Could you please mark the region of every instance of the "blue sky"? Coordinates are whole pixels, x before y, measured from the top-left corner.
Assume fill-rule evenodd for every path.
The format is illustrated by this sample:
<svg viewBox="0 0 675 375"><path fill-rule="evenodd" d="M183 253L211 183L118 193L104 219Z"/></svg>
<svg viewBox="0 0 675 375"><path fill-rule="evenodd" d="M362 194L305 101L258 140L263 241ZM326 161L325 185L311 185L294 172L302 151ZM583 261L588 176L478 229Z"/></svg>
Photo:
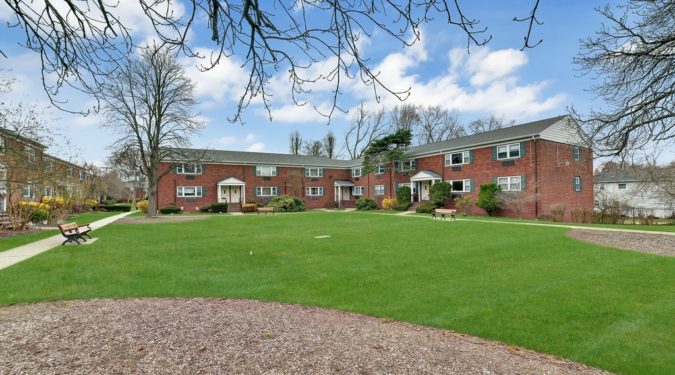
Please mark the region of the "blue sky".
<svg viewBox="0 0 675 375"><path fill-rule="evenodd" d="M471 53L467 55L465 35L457 28L434 21L423 28L422 40L411 48L404 48L398 43L377 33L363 43L362 49L381 73L383 80L395 89L412 88L407 102L424 105L438 105L458 111L464 122L492 114L501 115L520 123L565 113L567 107L573 106L583 111L594 105L593 96L585 91L591 83L587 77L580 76L572 61L578 50L578 40L592 35L600 26L602 20L593 8L606 5L606 1L567 1L541 0L538 16L544 23L533 30L533 41L544 40L537 48L519 51L528 24L511 22L514 16L525 17L534 1L464 1L463 10L471 17L479 18L493 38L486 47L471 47ZM272 79L272 122L261 106L254 103L243 114L244 125L227 122L235 110L246 73L241 67L241 58L234 56L210 72L204 73L195 68L195 62L182 58L189 75L196 83L200 104L197 110L205 123L204 130L192 139L193 147L287 153L288 149L288 134L297 129L305 139L320 139L331 129L340 139L352 114L337 114L329 124L309 106L297 107L292 104L283 70ZM7 29L5 21L11 17L4 3L0 3L0 49L8 55L7 59L0 57L0 67L11 70L0 74L9 75L18 80L12 99L49 106L41 87L38 55L18 46L20 37L16 29ZM87 161L101 164L106 158L108 146L116 135L101 126L102 118L95 115L84 117L50 109L47 118L71 135L79 162ZM346 83L339 103L346 108L352 108L362 101L371 109L383 105L388 108L401 103L392 97L383 96L381 105L375 102L371 89L356 81ZM122 0L119 12L134 27L137 40L148 38L150 29L139 16L136 2ZM328 85L318 84L309 99L314 106L325 107L328 102ZM196 34L193 45L206 50L212 46L207 38ZM82 95L72 95L69 102L85 106L93 100ZM675 156L668 154L661 161L671 161ZM325 62L321 62L314 67L319 71Z"/></svg>

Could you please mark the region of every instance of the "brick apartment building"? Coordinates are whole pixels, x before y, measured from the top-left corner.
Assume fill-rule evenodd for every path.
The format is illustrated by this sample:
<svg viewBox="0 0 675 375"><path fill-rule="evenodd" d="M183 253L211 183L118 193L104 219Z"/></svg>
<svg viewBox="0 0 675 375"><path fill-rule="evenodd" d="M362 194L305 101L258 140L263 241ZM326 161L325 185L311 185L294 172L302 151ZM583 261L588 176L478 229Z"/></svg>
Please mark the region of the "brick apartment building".
<svg viewBox="0 0 675 375"><path fill-rule="evenodd" d="M0 127L0 212L5 212L11 202L24 201L38 201L45 197L54 197L59 196L78 197L80 183L86 179L85 171L82 167L47 154L45 145L6 129Z"/></svg>
<svg viewBox="0 0 675 375"><path fill-rule="evenodd" d="M217 202L229 202L235 205L249 201L264 201L276 195L288 194L300 197L308 208L319 208L335 206L352 207L357 197L372 197L380 204L385 197L394 196L397 188L404 185L412 187L414 203L428 200L430 187L441 180L452 184L454 196L470 195L477 202L480 183L497 182L504 192L515 192L528 197L521 213L523 217L534 218L551 212L552 207L560 206L565 208L569 220L572 209L593 209L593 162L591 149L585 146L585 137L575 122L566 115L551 118L478 134L410 148L406 153L409 160L397 162L394 171L382 164L369 174L362 174L362 160L342 160L296 155L213 150L188 150L200 155L198 162L177 164L168 161L159 168L173 167L172 171L161 179L157 190L158 208L173 204L193 212L201 206ZM515 215L508 209L502 209L499 215ZM481 209L475 208L474 213L482 213ZM452 199L447 205L453 207Z"/></svg>

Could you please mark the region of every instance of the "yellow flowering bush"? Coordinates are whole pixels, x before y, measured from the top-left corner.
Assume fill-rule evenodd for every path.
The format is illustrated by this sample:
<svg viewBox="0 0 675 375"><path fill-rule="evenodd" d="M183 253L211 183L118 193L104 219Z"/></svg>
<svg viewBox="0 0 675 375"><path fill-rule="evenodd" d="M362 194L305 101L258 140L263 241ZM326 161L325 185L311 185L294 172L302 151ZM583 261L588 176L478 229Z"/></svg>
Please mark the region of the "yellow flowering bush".
<svg viewBox="0 0 675 375"><path fill-rule="evenodd" d="M384 198L382 202L382 205L384 209L394 209L398 204L397 200L396 198L388 197L386 198Z"/></svg>
<svg viewBox="0 0 675 375"><path fill-rule="evenodd" d="M84 205L89 207L94 208L98 206L98 201L94 199L85 199L84 201Z"/></svg>
<svg viewBox="0 0 675 375"><path fill-rule="evenodd" d="M148 213L149 200L142 200L140 201L138 201L136 205L137 209L143 212L144 213Z"/></svg>

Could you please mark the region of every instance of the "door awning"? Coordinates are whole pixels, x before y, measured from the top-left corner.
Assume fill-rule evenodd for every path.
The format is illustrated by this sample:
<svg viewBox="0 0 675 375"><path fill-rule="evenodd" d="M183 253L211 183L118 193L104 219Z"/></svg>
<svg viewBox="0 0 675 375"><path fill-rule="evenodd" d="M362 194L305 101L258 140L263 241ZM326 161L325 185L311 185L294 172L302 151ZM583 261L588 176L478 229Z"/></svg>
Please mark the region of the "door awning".
<svg viewBox="0 0 675 375"><path fill-rule="evenodd" d="M434 172L426 170L424 170L419 172L410 178L411 181L418 181L437 180L442 180L441 176L438 174Z"/></svg>
<svg viewBox="0 0 675 375"><path fill-rule="evenodd" d="M246 183L233 177L231 177L226 179L222 180L217 183L218 186L244 186L245 184Z"/></svg>
<svg viewBox="0 0 675 375"><path fill-rule="evenodd" d="M337 180L334 182L334 186L339 187L352 187L356 185L352 182L347 180Z"/></svg>

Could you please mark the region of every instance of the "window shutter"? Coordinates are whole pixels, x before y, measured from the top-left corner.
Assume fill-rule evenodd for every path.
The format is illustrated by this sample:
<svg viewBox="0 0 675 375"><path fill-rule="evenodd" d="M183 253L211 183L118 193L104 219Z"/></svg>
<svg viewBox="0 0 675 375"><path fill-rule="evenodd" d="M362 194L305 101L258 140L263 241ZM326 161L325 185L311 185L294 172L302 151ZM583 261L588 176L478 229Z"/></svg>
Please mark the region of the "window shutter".
<svg viewBox="0 0 675 375"><path fill-rule="evenodd" d="M254 187L253 191L253 195L256 196L258 196L258 187L256 187L258 186Z"/></svg>
<svg viewBox="0 0 675 375"><path fill-rule="evenodd" d="M205 174L205 169L206 165L205 164L201 164L201 168L202 174Z"/></svg>
<svg viewBox="0 0 675 375"><path fill-rule="evenodd" d="M417 166L417 162L416 159L414 159L410 162L412 163L411 166L411 170L416 170Z"/></svg>
<svg viewBox="0 0 675 375"><path fill-rule="evenodd" d="M177 174L178 165L174 165L172 169L174 174Z"/></svg>
<svg viewBox="0 0 675 375"><path fill-rule="evenodd" d="M259 176L260 174L259 175L257 166L253 166L253 171L255 176Z"/></svg>
<svg viewBox="0 0 675 375"><path fill-rule="evenodd" d="M579 177L579 191L582 191L583 189L583 179L582 181L581 177Z"/></svg>
<svg viewBox="0 0 675 375"><path fill-rule="evenodd" d="M469 150L469 163L472 163L473 161L473 150Z"/></svg>
<svg viewBox="0 0 675 375"><path fill-rule="evenodd" d="M526 142L521 142L520 145L520 157L524 157L526 154Z"/></svg>
<svg viewBox="0 0 675 375"><path fill-rule="evenodd" d="M469 182L468 190L469 192L473 192L474 190L474 184L473 179L471 179L467 182Z"/></svg>
<svg viewBox="0 0 675 375"><path fill-rule="evenodd" d="M206 197L206 190L204 186L201 186L201 190L202 194L201 195L202 197Z"/></svg>
<svg viewBox="0 0 675 375"><path fill-rule="evenodd" d="M492 151L492 158L493 160L497 160L497 146L493 146Z"/></svg>
<svg viewBox="0 0 675 375"><path fill-rule="evenodd" d="M521 177L521 191L526 191L526 177L527 176L523 175Z"/></svg>
<svg viewBox="0 0 675 375"><path fill-rule="evenodd" d="M280 174L280 169L277 165L277 167L275 167L275 176L279 176Z"/></svg>
<svg viewBox="0 0 675 375"><path fill-rule="evenodd" d="M304 170L304 176L307 177L309 176L309 170L310 169L306 168Z"/></svg>

